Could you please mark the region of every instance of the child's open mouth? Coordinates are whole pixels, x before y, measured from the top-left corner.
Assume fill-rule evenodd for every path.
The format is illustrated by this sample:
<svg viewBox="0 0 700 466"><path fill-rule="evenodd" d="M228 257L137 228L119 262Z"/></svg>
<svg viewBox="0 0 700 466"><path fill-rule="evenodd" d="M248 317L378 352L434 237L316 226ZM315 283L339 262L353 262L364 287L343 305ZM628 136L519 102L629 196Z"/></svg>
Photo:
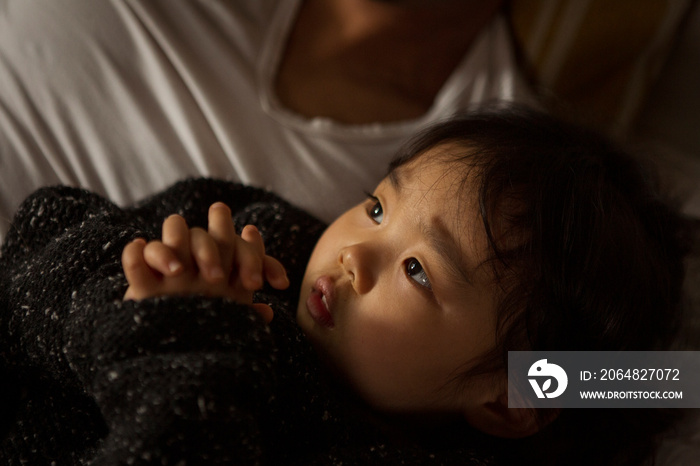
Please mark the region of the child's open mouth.
<svg viewBox="0 0 700 466"><path fill-rule="evenodd" d="M329 300L332 304L332 297L333 285L331 281L328 277L320 277L317 281L306 302L306 306L309 313L316 323L326 328L334 328L334 321L330 311Z"/></svg>

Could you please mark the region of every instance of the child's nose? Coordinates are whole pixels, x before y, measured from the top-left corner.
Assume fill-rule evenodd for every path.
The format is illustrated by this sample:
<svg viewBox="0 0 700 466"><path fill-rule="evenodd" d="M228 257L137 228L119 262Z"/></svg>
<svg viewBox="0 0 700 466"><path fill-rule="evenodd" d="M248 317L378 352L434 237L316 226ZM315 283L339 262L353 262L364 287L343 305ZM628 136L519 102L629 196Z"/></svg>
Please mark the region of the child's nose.
<svg viewBox="0 0 700 466"><path fill-rule="evenodd" d="M371 290L374 284L375 279L372 265L376 262L375 254L364 244L360 243L342 248L339 254L338 262L343 270L350 278L351 283L353 287L358 294L364 294Z"/></svg>

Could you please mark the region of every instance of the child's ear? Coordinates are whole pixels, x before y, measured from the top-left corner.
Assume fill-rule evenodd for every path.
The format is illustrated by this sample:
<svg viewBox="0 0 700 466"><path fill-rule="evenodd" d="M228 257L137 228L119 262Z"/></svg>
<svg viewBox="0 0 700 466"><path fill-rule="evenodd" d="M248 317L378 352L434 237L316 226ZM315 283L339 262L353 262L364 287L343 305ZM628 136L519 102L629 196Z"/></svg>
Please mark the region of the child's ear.
<svg viewBox="0 0 700 466"><path fill-rule="evenodd" d="M471 426L487 434L504 438L523 438L537 433L543 426L538 422L536 409L527 408L508 408L508 395L503 393L490 400L485 401L465 412L465 417ZM555 413L550 420L557 418Z"/></svg>

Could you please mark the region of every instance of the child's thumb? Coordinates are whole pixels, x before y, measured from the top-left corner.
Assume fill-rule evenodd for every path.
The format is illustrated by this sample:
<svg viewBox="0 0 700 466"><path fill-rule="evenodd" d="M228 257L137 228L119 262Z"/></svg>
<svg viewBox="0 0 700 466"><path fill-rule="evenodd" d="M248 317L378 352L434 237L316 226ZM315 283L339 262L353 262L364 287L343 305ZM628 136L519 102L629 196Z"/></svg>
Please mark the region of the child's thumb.
<svg viewBox="0 0 700 466"><path fill-rule="evenodd" d="M255 303L251 306L262 316L266 323L270 323L273 318L274 314L272 308L267 304L259 303Z"/></svg>

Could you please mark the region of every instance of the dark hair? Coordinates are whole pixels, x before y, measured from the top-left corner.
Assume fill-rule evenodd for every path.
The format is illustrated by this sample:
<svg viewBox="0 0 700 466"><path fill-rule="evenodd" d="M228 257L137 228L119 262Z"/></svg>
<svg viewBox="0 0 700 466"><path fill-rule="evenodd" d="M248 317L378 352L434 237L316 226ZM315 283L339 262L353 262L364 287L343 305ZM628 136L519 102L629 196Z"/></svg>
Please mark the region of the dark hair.
<svg viewBox="0 0 700 466"><path fill-rule="evenodd" d="M442 143L465 149L441 152L452 169L463 168L465 184L468 173L475 173L478 185L478 205L491 251L489 265L502 292L497 311L497 347L465 375L485 374L506 370L508 350L648 350L665 348L674 336L680 316L681 289L684 272L682 259L687 250L682 220L659 195L653 172L602 135L534 110L518 107L499 107L461 115L431 127L408 144L389 167L391 171ZM552 426L544 429L543 435L555 435L556 431L577 435L561 425L577 414L562 413ZM640 429L639 421L635 419L629 429ZM651 420L646 410L633 410ZM552 414L540 409L543 420ZM609 434L616 445L621 437ZM605 432L605 426L596 424L595 428ZM600 414L610 415L612 411L598 410ZM585 449L602 449L600 444Z"/></svg>

